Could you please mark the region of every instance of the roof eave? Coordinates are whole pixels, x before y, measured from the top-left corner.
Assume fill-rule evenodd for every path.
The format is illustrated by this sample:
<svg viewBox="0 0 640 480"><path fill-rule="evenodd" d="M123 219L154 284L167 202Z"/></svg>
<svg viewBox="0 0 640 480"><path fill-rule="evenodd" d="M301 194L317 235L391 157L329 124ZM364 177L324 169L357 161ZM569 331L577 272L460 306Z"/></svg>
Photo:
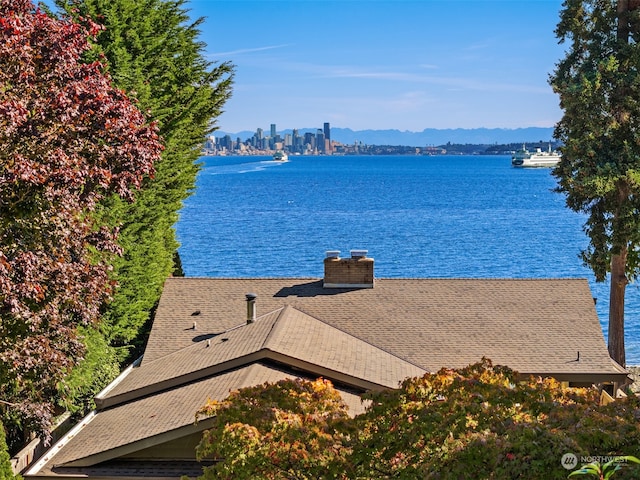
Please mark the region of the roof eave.
<svg viewBox="0 0 640 480"><path fill-rule="evenodd" d="M616 373L618 372L604 373L600 372L594 373L561 373L557 372L553 373L546 372L524 373L520 372L519 375L522 379L532 377L553 378L561 382L591 383L595 385L617 383L623 384L630 381L629 377L627 373Z"/></svg>
<svg viewBox="0 0 640 480"><path fill-rule="evenodd" d="M96 407L100 410L119 405L150 395L174 388L228 371L260 360L262 356L261 350L242 356L182 375L134 389L115 396L100 399L96 399Z"/></svg>
<svg viewBox="0 0 640 480"><path fill-rule="evenodd" d="M193 434L201 432L212 427L215 421L215 417L210 417L191 424L180 427L151 437L147 437L135 442L120 446L113 449L101 452L82 458L68 462L62 465L56 465L54 466L75 467L88 467L133 453Z"/></svg>

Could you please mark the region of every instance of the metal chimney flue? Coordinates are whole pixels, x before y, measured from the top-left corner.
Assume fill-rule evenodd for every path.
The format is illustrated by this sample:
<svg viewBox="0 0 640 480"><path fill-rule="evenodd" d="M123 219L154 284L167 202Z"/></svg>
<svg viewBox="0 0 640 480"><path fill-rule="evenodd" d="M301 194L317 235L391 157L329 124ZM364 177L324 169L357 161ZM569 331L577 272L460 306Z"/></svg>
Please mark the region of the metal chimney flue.
<svg viewBox="0 0 640 480"><path fill-rule="evenodd" d="M244 296L246 296L247 308L247 324L255 323L256 318L256 301L257 295L254 293L248 293Z"/></svg>

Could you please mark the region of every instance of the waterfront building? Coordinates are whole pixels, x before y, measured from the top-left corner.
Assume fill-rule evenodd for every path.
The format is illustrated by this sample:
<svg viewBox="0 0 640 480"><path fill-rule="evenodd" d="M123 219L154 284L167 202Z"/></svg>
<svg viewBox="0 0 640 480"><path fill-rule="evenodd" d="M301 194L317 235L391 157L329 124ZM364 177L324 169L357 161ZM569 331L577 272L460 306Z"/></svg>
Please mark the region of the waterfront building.
<svg viewBox="0 0 640 480"><path fill-rule="evenodd" d="M446 368L461 368L487 357L498 365L508 365L524 377L553 377L567 386L601 386L612 389L628 381L626 370L609 358L587 279L520 279L374 278L374 260L363 250L352 250L350 257L340 259L340 251L327 251L323 278L167 278L143 357L95 398L96 410L84 419L22 476L27 480L112 479L142 480L155 479L178 480L182 474L194 478L202 474L202 465L195 460L195 448L206 429L211 427L215 418L201 418L195 423L195 413L208 399L223 400L233 390L288 378L314 379L320 377L331 380L354 416L363 411L361 393L397 388L403 379Z"/></svg>

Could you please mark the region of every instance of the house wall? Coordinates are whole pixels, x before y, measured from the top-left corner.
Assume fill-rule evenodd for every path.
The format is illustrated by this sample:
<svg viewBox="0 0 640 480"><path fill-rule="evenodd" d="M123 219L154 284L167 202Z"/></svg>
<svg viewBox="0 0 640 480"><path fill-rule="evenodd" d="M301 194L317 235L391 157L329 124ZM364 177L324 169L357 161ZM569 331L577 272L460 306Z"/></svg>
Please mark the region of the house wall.
<svg viewBox="0 0 640 480"><path fill-rule="evenodd" d="M180 438L158 445L151 447L126 455L120 458L142 460L162 459L166 460L170 459L179 460L195 460L195 450L202 437L202 432L198 432L188 436Z"/></svg>

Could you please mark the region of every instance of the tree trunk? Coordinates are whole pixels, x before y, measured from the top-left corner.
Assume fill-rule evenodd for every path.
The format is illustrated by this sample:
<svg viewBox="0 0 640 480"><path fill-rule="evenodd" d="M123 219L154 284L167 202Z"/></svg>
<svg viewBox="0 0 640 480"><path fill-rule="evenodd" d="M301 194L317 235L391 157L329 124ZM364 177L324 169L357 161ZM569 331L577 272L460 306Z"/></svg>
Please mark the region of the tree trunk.
<svg viewBox="0 0 640 480"><path fill-rule="evenodd" d="M611 275L609 317L608 340L608 349L610 357L625 368L624 322L625 292L628 281L626 274L627 248L626 243L618 253L611 256ZM630 25L630 0L617 0L616 7L618 20L617 29L617 38L621 45L629 43ZM619 123L629 122L629 113L621 107L624 103L620 100L614 107L614 114ZM624 182L619 186L617 202L619 206L624 205L629 199L629 188ZM627 89L623 84L617 88L617 94L621 100L627 93Z"/></svg>
<svg viewBox="0 0 640 480"><path fill-rule="evenodd" d="M618 20L617 35L617 39L627 44L630 31L629 20L629 0L617 0L617 12Z"/></svg>
<svg viewBox="0 0 640 480"><path fill-rule="evenodd" d="M624 367L626 362L625 357L624 330L624 313L625 291L628 280L626 274L627 249L623 248L619 254L612 255L611 262L611 277L610 296L609 317L608 340L608 350L611 358Z"/></svg>

